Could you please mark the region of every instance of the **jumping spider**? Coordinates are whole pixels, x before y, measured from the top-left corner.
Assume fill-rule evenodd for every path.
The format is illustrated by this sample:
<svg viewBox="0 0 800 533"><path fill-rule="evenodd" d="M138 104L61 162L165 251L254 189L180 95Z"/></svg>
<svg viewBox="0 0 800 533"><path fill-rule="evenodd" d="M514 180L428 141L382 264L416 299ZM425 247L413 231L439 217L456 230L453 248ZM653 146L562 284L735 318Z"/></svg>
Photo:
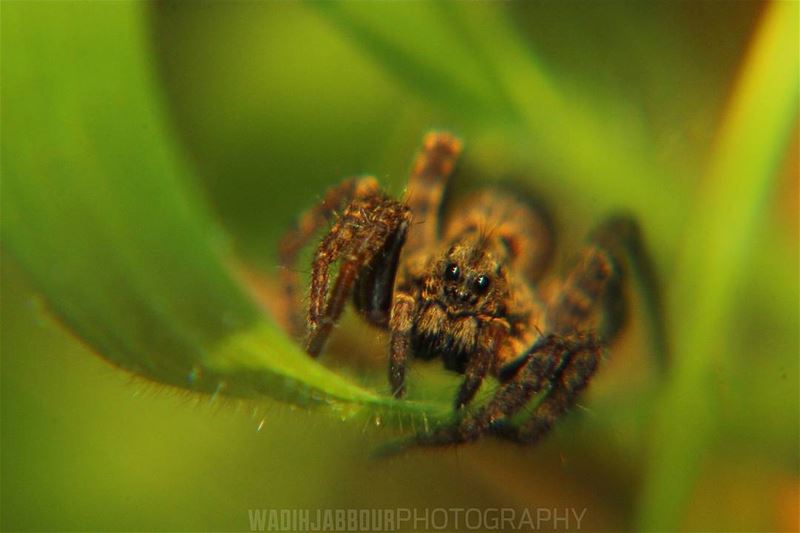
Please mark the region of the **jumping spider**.
<svg viewBox="0 0 800 533"><path fill-rule="evenodd" d="M574 402L594 374L603 351L619 330L627 311L621 283L625 264L647 265L636 224L628 217L611 218L595 229L566 278L549 283L549 290L541 290L543 278L553 254L553 238L545 216L515 196L492 188L468 195L444 215L440 214L445 186L461 150L461 141L446 132L429 132L413 166L404 202L397 201L384 194L373 177L349 179L328 190L321 202L302 216L296 228L286 234L280 245L284 294L291 331L298 336L307 325L305 350L317 358L351 294L357 310L367 322L390 332L388 376L393 395L399 399L405 392L405 367L410 356L427 360L441 356L446 369L465 375L455 399L455 409L461 414L457 422L414 437L418 445L440 445L473 441L486 432L529 444L538 440ZM299 252L316 231L333 220L332 226L317 248L312 265L307 323L298 309L298 279L294 266ZM493 397L475 412L461 411L473 398L487 374L501 383ZM544 395L532 414L518 426L508 423L538 392ZM339 261L338 276L329 291L329 268Z"/></svg>

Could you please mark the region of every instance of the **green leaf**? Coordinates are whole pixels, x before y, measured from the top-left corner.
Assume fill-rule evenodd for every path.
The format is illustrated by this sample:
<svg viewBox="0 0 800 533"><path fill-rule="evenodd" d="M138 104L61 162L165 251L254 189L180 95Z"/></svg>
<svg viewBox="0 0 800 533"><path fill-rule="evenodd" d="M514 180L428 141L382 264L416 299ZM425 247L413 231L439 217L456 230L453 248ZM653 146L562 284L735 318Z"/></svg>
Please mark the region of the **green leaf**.
<svg viewBox="0 0 800 533"><path fill-rule="evenodd" d="M267 317L259 312L228 271L230 252L222 233L209 215L165 119L150 60L145 4L136 2L78 3L9 3L3 5L3 41L2 238L4 247L34 281L54 315L105 358L123 368L153 380L198 392L245 397L269 397L297 404L323 406L345 418L358 414L419 426L448 415L449 403L398 401L363 387L310 359Z"/></svg>

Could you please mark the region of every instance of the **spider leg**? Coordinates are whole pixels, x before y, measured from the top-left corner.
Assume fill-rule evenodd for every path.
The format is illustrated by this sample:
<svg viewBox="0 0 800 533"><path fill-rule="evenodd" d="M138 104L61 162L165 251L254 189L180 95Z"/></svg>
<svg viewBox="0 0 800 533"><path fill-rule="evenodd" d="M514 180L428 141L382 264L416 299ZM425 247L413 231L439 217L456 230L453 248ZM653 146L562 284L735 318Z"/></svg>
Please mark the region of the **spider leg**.
<svg viewBox="0 0 800 533"><path fill-rule="evenodd" d="M442 426L429 433L422 433L415 436L414 444L422 446L443 446L474 441L484 434L492 430L494 426L510 418L525 406L534 396L546 387L550 379L558 373L564 361L568 359L572 345L562 337L551 335L536 343L526 357L525 361L513 378L499 388L490 401L474 413L466 415L454 424Z"/></svg>
<svg viewBox="0 0 800 533"><path fill-rule="evenodd" d="M280 294L283 312L282 321L293 336L300 336L305 327L304 317L300 307L298 272L295 267L299 253L317 231L330 222L336 212L344 208L346 204L355 198L364 198L377 194L379 188L376 180L372 177L347 179L327 190L320 202L301 216L294 228L286 232L279 243L278 254L282 290Z"/></svg>
<svg viewBox="0 0 800 533"><path fill-rule="evenodd" d="M601 304L603 308L603 320L600 331L609 343L615 338L624 325L628 316L628 303L625 297L623 280L629 273L637 283L654 350L663 371L666 366L668 351L664 314L660 292L652 259L644 243L640 228L632 217L625 215L615 215L602 223L590 234L590 240L609 251L614 260L616 274L610 279Z"/></svg>
<svg viewBox="0 0 800 533"><path fill-rule="evenodd" d="M465 370L465 377L456 396L455 405L456 410L461 409L471 401L477 392L494 360L496 352L502 343L503 339L509 332L509 326L505 321L493 319L482 327L477 340L477 350L468 363Z"/></svg>
<svg viewBox="0 0 800 533"><path fill-rule="evenodd" d="M629 256L641 249L636 228L630 221L612 218L591 235L590 243L582 252L578 262L565 279L559 293L551 300L546 313L547 330L560 337L571 346L565 357L554 357L556 371L540 374L548 382L548 391L529 419L517 428L503 419L491 429L500 436L521 442L532 443L540 439L567 410L573 406L579 394L585 389L594 373L605 345L618 332L625 314L625 300L621 291L625 253ZM580 333L581 327L586 325L599 306L604 313L600 336ZM511 383L518 381L520 377L513 377ZM500 369L500 378L504 376L504 369ZM519 366L519 361L513 361L513 365Z"/></svg>
<svg viewBox="0 0 800 533"><path fill-rule="evenodd" d="M410 221L410 214L406 206L377 193L365 198L357 198L349 204L340 218L321 242L316 252L312 265L310 297L306 351L315 358L319 354L333 326L340 316L362 268L367 268L374 257L383 250L387 241L399 232L404 235ZM342 258L336 280L327 299L329 271L331 264Z"/></svg>
<svg viewBox="0 0 800 533"><path fill-rule="evenodd" d="M590 245L583 250L576 265L567 276L558 292L548 305L546 313L546 331L562 335L574 333L587 323L595 311L604 293L610 279L617 275L617 266L612 257L607 251L597 245Z"/></svg>
<svg viewBox="0 0 800 533"><path fill-rule="evenodd" d="M664 317L658 285L655 280L654 268L643 242L638 225L628 216L616 216L606 220L590 234L589 243L582 253L577 265L566 278L560 291L550 303L547 313L547 330L558 333L568 333L582 328L593 313L601 309L599 330L605 342L613 342L626 322L628 311L628 300L625 293L625 279L630 272L638 282L655 352L662 370L666 364L667 350Z"/></svg>
<svg viewBox="0 0 800 533"><path fill-rule="evenodd" d="M395 297L395 302L392 309L389 325L391 330L389 364L389 379L392 395L396 398L402 397L405 392L404 384L406 363L410 348L410 342L415 304L413 297L404 293L398 293Z"/></svg>
<svg viewBox="0 0 800 533"><path fill-rule="evenodd" d="M406 246L408 251L412 252L431 245L437 241L439 233L439 214L446 182L454 167L461 150L461 141L450 134L443 132L429 132L424 139L422 149L417 155L413 165L407 189L407 196L405 202L409 207L417 224L410 230Z"/></svg>
<svg viewBox="0 0 800 533"><path fill-rule="evenodd" d="M592 335L577 334L560 340L568 349L561 352L552 352L545 355L551 359L548 372L544 375L538 374L534 381L540 385L543 378L548 386L548 390L530 418L517 427L510 424L508 418L502 419L491 428L493 434L522 443L531 444L536 442L549 431L558 419L575 404L576 399L586 387L597 368L604 345L600 339ZM526 380L531 378L529 370L514 380Z"/></svg>

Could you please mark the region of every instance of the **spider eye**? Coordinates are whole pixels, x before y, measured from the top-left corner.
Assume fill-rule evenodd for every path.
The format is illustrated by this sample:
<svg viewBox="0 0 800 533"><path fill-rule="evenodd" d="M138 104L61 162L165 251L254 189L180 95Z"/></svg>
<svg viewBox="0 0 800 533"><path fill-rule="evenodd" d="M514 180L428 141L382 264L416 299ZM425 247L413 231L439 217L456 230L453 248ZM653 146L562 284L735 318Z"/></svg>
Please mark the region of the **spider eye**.
<svg viewBox="0 0 800 533"><path fill-rule="evenodd" d="M474 284L474 289L477 293L481 294L485 293L488 289L491 283L490 278L485 275L480 275L475 279Z"/></svg>
<svg viewBox="0 0 800 533"><path fill-rule="evenodd" d="M444 272L445 278L449 281L457 281L460 277L460 270L457 264L453 263L449 263L446 267Z"/></svg>

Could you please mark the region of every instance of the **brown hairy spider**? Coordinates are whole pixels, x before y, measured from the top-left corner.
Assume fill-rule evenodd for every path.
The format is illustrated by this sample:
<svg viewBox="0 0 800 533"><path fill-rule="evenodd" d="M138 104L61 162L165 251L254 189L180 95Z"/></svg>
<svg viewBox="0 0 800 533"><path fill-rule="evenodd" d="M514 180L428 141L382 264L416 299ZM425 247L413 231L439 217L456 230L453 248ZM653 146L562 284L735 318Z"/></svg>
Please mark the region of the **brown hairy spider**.
<svg viewBox="0 0 800 533"><path fill-rule="evenodd" d="M357 310L367 322L390 332L388 377L393 395L399 399L405 392L405 368L410 356L427 360L440 356L446 369L465 375L455 400L455 409L462 414L457 422L416 436L414 442L425 446L473 441L486 432L529 444L538 440L573 403L589 382L606 347L620 329L627 311L621 283L625 264L631 264L654 290L636 224L627 217L610 218L593 232L567 277L550 284L547 292L539 288L553 254L553 238L545 216L510 193L489 189L470 194L441 216L443 191L461 150L461 142L448 133L429 132L413 166L403 203L384 195L373 177L347 180L327 191L322 201L302 217L297 226L282 239L279 250L288 320L293 334L300 335L306 326L305 350L317 358L351 294ZM299 252L319 228L331 221L333 225L318 246L312 263L307 324L298 309L298 279L294 266ZM493 397L480 408L468 414L461 410L472 400L486 376L494 376L500 384ZM531 415L518 426L509 421L538 393L544 395ZM338 261L338 276L329 291L329 269Z"/></svg>

